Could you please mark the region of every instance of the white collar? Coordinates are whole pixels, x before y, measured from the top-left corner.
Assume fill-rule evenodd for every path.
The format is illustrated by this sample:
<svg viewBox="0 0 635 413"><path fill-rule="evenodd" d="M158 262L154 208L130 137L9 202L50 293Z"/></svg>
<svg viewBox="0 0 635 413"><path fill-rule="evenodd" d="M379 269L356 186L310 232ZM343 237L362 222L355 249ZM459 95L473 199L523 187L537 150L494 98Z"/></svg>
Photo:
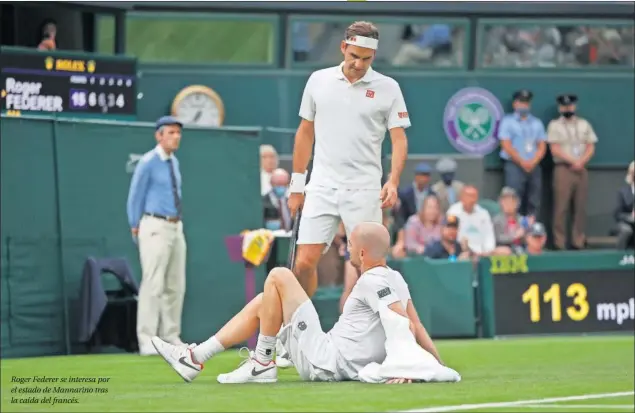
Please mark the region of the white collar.
<svg viewBox="0 0 635 413"><path fill-rule="evenodd" d="M373 80L374 76L374 70L370 67L369 67L365 75L354 83L362 82L366 83L370 83ZM336 67L336 77L339 79L348 80L344 74L343 71L344 62L343 61L340 65Z"/></svg>
<svg viewBox="0 0 635 413"><path fill-rule="evenodd" d="M155 150L159 156L162 161L167 161L167 160L172 158L172 154L167 154L163 148L159 145L157 145L155 149Z"/></svg>

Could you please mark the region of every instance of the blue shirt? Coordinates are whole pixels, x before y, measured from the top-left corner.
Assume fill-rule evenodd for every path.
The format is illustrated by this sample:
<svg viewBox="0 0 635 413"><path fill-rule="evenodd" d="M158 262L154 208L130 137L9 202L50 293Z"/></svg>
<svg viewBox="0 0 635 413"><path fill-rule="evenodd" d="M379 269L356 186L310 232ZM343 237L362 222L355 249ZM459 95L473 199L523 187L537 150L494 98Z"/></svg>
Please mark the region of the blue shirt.
<svg viewBox="0 0 635 413"><path fill-rule="evenodd" d="M499 140L510 140L513 147L521 158L525 160L530 160L534 157L538 147L538 143L542 141L546 141L546 135L544 125L542 121L529 113L526 119L521 120L519 115L515 114L508 114L502 120L500 125L498 134ZM503 150L501 150L500 157L505 160L509 160L512 158Z"/></svg>
<svg viewBox="0 0 635 413"><path fill-rule="evenodd" d="M157 147L143 156L138 163L133 175L130 187L127 204L127 212L130 228L137 228L143 214L147 213L161 215L168 217L174 217L178 214L172 189L171 167L168 161L171 157L173 163L178 193L181 199L181 177L178 160L173 154L169 157L161 148Z"/></svg>
<svg viewBox="0 0 635 413"><path fill-rule="evenodd" d="M426 29L416 41L417 45L422 48L430 47L434 48L436 46L452 43L452 39L450 26L445 24L433 24Z"/></svg>

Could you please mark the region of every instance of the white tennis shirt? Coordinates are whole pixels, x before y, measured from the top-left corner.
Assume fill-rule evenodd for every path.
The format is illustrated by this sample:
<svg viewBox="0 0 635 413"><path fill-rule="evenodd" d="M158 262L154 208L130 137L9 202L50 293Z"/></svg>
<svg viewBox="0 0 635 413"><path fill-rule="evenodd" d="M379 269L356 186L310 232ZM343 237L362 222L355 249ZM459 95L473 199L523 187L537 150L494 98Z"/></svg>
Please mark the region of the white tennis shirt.
<svg viewBox="0 0 635 413"><path fill-rule="evenodd" d="M406 128L411 125L403 96L397 81L370 68L364 76L352 84L344 76L341 65L320 70L311 74L304 89L299 114L304 119L314 122L315 138L315 148L312 171L309 186L320 186L338 189L380 189L382 176L381 149L386 131L398 127Z"/></svg>

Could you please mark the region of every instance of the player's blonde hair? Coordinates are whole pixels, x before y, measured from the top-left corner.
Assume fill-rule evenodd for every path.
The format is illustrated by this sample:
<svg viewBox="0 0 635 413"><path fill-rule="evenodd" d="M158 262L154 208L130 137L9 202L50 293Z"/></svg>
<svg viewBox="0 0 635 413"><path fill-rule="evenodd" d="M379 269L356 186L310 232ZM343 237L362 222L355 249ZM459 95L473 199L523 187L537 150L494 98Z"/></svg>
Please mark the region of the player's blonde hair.
<svg viewBox="0 0 635 413"><path fill-rule="evenodd" d="M349 39L355 36L361 36L379 40L379 32L377 28L373 23L365 21L356 21L347 28L345 32L345 39Z"/></svg>
<svg viewBox="0 0 635 413"><path fill-rule="evenodd" d="M635 161L634 161L629 164L629 165L625 179L626 183L630 185L634 184L633 183L633 175L635 168Z"/></svg>

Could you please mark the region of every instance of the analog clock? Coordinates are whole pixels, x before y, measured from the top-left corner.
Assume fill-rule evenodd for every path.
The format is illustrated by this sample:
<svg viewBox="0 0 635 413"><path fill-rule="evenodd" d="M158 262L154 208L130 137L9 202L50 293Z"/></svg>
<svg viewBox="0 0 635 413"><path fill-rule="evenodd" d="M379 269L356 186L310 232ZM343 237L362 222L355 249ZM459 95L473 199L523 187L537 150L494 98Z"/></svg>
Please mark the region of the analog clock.
<svg viewBox="0 0 635 413"><path fill-rule="evenodd" d="M200 85L193 85L187 87L180 91L174 99L171 109L172 114L182 121L185 125L189 125L213 127L222 126L225 114L223 102L220 97L215 91L208 87Z"/></svg>

